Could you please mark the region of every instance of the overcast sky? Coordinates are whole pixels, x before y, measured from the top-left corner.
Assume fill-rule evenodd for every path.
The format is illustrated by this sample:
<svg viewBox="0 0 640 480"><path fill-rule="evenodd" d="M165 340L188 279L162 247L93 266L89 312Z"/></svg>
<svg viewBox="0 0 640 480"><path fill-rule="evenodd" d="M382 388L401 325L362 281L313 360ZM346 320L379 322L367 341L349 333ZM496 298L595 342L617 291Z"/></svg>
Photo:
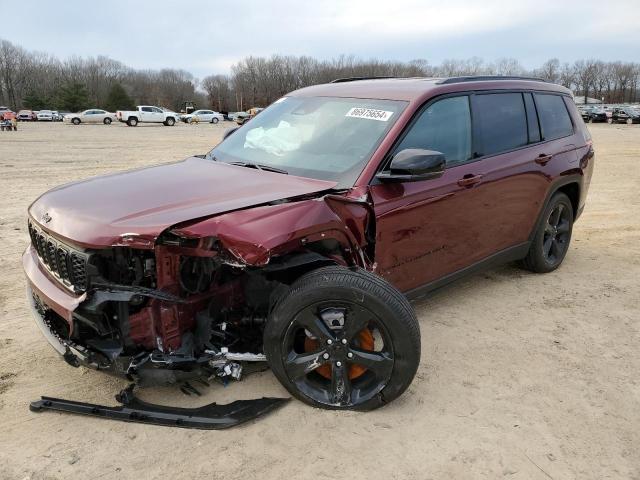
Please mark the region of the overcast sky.
<svg viewBox="0 0 640 480"><path fill-rule="evenodd" d="M567 61L592 57L607 60L640 61L640 0L484 0L478 1L440 0L350 0L346 1L298 0L227 1L183 0L110 0L102 2L90 0L0 0L0 15L3 27L0 36L31 50L48 52L63 58L73 55L88 56L105 55L136 68L182 67L200 78L212 73L228 73L230 65L245 56L280 54L309 55L323 59L345 54L396 60L426 59L434 65L445 59L477 56L489 61L502 57L516 57L529 69L552 57Z"/></svg>

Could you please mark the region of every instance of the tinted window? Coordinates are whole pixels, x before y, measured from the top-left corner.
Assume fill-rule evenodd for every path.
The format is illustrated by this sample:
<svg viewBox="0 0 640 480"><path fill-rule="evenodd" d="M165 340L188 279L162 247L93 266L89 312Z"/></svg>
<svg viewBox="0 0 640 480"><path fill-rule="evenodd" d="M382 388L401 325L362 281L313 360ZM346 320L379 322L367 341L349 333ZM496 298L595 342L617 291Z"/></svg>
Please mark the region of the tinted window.
<svg viewBox="0 0 640 480"><path fill-rule="evenodd" d="M483 155L490 155L510 150L528 144L527 122L522 93L502 93L497 94L476 95L474 106L474 119L478 133Z"/></svg>
<svg viewBox="0 0 640 480"><path fill-rule="evenodd" d="M461 96L448 98L438 101L425 109L407 133L396 150L397 151L410 148L416 148L439 151L445 155L447 165L465 162L471 158L471 122L468 96Z"/></svg>
<svg viewBox="0 0 640 480"><path fill-rule="evenodd" d="M146 112L153 112L153 109L150 107L141 107L141 111Z"/></svg>
<svg viewBox="0 0 640 480"><path fill-rule="evenodd" d="M537 114L531 93L525 93L524 96L526 111L527 115L528 131L529 143L539 142L541 138L538 119Z"/></svg>
<svg viewBox="0 0 640 480"><path fill-rule="evenodd" d="M535 99L543 136L544 140L549 140L570 135L573 133L573 128L569 114L562 98L560 95L542 94L536 94Z"/></svg>

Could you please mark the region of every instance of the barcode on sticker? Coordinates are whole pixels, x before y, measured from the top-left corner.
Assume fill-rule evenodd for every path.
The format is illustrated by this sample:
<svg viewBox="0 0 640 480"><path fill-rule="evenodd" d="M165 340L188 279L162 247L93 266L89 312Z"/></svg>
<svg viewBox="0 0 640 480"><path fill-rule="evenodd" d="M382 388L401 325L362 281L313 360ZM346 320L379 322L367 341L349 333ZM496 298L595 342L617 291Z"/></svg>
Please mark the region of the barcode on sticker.
<svg viewBox="0 0 640 480"><path fill-rule="evenodd" d="M391 116L392 116L393 112L389 111L380 110L358 107L353 107L346 113L345 117L363 118L375 120L380 121L388 121Z"/></svg>

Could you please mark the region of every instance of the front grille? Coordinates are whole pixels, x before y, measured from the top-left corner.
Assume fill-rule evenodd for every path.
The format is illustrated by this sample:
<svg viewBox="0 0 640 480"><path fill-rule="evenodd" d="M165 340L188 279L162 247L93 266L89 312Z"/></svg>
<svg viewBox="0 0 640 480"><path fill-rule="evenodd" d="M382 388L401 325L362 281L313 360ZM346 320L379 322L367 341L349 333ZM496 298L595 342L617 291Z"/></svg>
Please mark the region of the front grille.
<svg viewBox="0 0 640 480"><path fill-rule="evenodd" d="M40 262L58 279L68 288L78 293L86 291L87 285L87 254L72 248L39 229L29 222L29 232L32 244L38 255Z"/></svg>

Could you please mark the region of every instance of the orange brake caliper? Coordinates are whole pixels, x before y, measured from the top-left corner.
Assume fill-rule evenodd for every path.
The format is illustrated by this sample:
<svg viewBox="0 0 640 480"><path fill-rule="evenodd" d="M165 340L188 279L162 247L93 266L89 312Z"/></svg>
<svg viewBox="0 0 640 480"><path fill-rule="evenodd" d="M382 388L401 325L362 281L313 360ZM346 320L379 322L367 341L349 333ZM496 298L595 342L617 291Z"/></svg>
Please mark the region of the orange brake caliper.
<svg viewBox="0 0 640 480"><path fill-rule="evenodd" d="M372 332L367 328L365 328L356 335L356 343L359 349L367 351L374 351L374 338ZM357 364L351 364L349 372L349 379L352 380L359 377L366 372L366 368ZM310 352L317 351L319 347L319 341L306 336L304 343L305 352ZM331 379L331 364L325 364L314 370L320 375L328 379Z"/></svg>

